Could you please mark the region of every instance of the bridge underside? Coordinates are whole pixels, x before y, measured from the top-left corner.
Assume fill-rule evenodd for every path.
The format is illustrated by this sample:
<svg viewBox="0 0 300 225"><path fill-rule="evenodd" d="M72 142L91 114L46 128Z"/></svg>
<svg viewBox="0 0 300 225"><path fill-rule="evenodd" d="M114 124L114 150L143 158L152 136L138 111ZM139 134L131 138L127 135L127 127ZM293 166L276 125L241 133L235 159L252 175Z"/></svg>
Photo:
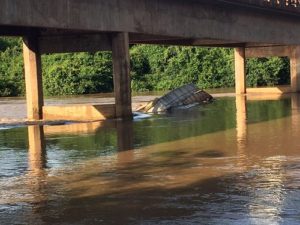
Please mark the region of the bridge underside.
<svg viewBox="0 0 300 225"><path fill-rule="evenodd" d="M119 32L99 32L89 31L67 30L42 28L7 26L0 26L0 36L20 36L24 37L29 36L36 36L40 47L40 51L42 54L53 53L76 52L101 51L112 51L111 38L113 34ZM145 44L168 45L188 46L227 47L233 48L236 47L245 47L247 48L273 46L282 46L283 44L262 43L254 42L243 42L228 40L205 38L188 38L169 36L134 33L129 33L129 44Z"/></svg>
<svg viewBox="0 0 300 225"><path fill-rule="evenodd" d="M50 1L32 0L0 0L0 36L22 36L24 41L23 48L24 56L28 118L32 120L43 119L43 102L41 64L41 54L76 52L112 51L116 105L116 116L120 118L130 118L132 114L131 109L131 97L129 67L129 44L151 44L193 46L224 47L235 48L236 94L246 94L245 75L246 57L253 57L285 56L291 58L291 91L300 91L300 72L298 68L300 61L300 14L296 9L280 10L275 7L266 7L257 0L218 1L194 0L131 0L123 1L113 0L109 1L103 0L54 0Z"/></svg>

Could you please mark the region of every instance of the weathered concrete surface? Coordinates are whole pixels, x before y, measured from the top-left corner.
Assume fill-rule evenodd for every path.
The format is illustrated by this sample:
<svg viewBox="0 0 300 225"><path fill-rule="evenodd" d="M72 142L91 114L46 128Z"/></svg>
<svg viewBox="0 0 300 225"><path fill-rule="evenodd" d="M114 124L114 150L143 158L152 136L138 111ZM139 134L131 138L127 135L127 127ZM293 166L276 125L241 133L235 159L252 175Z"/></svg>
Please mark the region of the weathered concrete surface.
<svg viewBox="0 0 300 225"><path fill-rule="evenodd" d="M83 31L108 32L125 32L188 38L224 40L245 43L251 42L264 43L300 44L300 17L285 14L278 11L266 11L265 8L253 8L246 4L238 5L227 4L231 1L159 0L109 0L50 0L0 0L0 25L25 27L50 28ZM1 27L0 31L8 28L6 27Z"/></svg>
<svg viewBox="0 0 300 225"><path fill-rule="evenodd" d="M81 105L76 105L54 106L44 106L43 109L43 114L44 120L64 120L87 121L91 121L100 120L111 119L116 117L115 105L114 104L106 105L101 105L97 104L91 105Z"/></svg>
<svg viewBox="0 0 300 225"><path fill-rule="evenodd" d="M300 46L295 46L297 47L292 48L291 52L290 63L291 84L291 89L292 87L293 92L299 92L300 90Z"/></svg>
<svg viewBox="0 0 300 225"><path fill-rule="evenodd" d="M295 48L295 46L268 46L266 47L260 47L250 48L246 48L246 58L253 58L270 57L291 57L293 48Z"/></svg>
<svg viewBox="0 0 300 225"><path fill-rule="evenodd" d="M289 86L278 86L276 87L269 87L251 88L247 88L247 94L280 94L291 93L296 92Z"/></svg>
<svg viewBox="0 0 300 225"><path fill-rule="evenodd" d="M245 48L241 47L242 48L235 48L234 52L235 60L235 84L236 94L245 94L246 92L246 61L245 52Z"/></svg>
<svg viewBox="0 0 300 225"><path fill-rule="evenodd" d="M26 88L27 110L27 116L29 120L39 120L43 118L42 108L44 104L43 96L42 79L41 55L38 49L38 43L36 38L29 37L23 39L23 56L24 60L25 78Z"/></svg>
<svg viewBox="0 0 300 225"><path fill-rule="evenodd" d="M3 124L23 122L27 120L26 117L26 100L22 97L0 97L0 125ZM106 105L115 104L115 100L112 96L112 94L103 94L98 94L79 96L74 96L55 98L45 98L45 106L57 106L80 105ZM134 110L139 107L144 103L152 100L159 96L132 96L132 109Z"/></svg>
<svg viewBox="0 0 300 225"><path fill-rule="evenodd" d="M115 101L116 105L115 110L116 111L115 116L118 118L128 119L132 118L131 99L131 84L130 69L129 46L129 40L128 33L117 33L113 35L112 42L112 47L113 69L113 77L114 85Z"/></svg>
<svg viewBox="0 0 300 225"><path fill-rule="evenodd" d="M55 53L78 52L86 52L107 51L112 51L111 35L103 34L89 34L67 35L65 36L61 34L60 35L39 37L39 49L41 53Z"/></svg>

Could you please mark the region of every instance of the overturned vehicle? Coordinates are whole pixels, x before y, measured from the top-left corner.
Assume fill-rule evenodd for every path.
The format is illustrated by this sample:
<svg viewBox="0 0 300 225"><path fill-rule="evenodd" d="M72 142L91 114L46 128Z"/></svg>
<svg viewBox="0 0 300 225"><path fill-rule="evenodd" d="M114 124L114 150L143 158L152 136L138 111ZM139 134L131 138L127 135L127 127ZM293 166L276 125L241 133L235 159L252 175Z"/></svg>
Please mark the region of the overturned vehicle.
<svg viewBox="0 0 300 225"><path fill-rule="evenodd" d="M192 84L188 84L174 90L159 98L154 99L154 100L140 107L139 107L137 111L149 113L159 113L168 111L174 108L189 108L195 106L199 104L204 104L209 103L213 101L213 97L211 95L204 91L199 89L196 85Z"/></svg>

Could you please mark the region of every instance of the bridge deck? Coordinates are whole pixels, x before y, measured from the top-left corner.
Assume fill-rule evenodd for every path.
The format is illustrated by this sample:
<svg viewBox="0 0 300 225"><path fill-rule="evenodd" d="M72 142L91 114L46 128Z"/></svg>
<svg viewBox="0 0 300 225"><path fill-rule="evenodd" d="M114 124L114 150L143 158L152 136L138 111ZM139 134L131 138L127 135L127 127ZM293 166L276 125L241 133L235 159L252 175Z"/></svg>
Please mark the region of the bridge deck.
<svg viewBox="0 0 300 225"><path fill-rule="evenodd" d="M215 46L226 45L230 47L240 43L285 44L300 44L300 9L298 0L213 0L155 0L112 0L108 1L104 0L54 0L50 1L44 0L0 0L0 35L10 35L21 36L34 35L48 37L96 33L127 32L131 33L131 43L156 43L169 44L176 43L188 45L210 45Z"/></svg>

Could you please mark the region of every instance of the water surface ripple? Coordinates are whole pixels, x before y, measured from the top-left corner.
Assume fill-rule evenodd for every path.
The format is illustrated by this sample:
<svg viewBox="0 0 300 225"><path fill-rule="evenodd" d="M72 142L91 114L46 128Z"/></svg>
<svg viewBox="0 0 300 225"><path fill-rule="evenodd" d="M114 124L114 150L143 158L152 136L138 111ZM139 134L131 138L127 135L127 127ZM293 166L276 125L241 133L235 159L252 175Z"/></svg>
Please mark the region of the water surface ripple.
<svg viewBox="0 0 300 225"><path fill-rule="evenodd" d="M0 129L0 224L148 224L223 224L286 224L291 225L300 223L300 113L296 96L288 96L284 98L264 100L247 98L220 98L212 104L191 109L174 111L165 115L157 115L147 119L130 122L113 121L62 125L58 126L34 126L5 129Z"/></svg>

